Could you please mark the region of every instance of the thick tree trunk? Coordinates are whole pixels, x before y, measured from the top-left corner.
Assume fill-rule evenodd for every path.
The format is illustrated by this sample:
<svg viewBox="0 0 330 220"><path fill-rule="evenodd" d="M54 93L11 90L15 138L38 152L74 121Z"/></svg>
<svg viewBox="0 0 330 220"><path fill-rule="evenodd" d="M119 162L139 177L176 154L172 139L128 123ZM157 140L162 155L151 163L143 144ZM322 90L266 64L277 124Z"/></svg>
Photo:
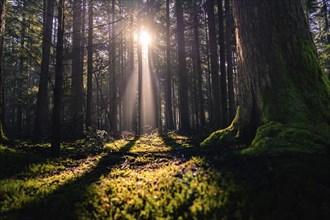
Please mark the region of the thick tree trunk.
<svg viewBox="0 0 330 220"><path fill-rule="evenodd" d="M238 48L238 63L241 75L239 82L239 104L240 108L239 123L239 129L242 135L245 134L246 138L252 139L259 125L273 121L284 123L296 123L305 121L309 119L329 120L329 92L325 88L325 78L320 69L315 50L304 14L303 6L300 0L285 1L281 0L264 3L256 0L252 1L237 1L233 1L235 20L238 30L237 36ZM276 15L272 12L276 11Z"/></svg>
<svg viewBox="0 0 330 220"><path fill-rule="evenodd" d="M0 3L0 141L6 140L5 133L4 135L3 128L3 124L4 120L3 113L3 89L2 76L3 56L3 49L4 41L5 29L6 9L6 0L1 0Z"/></svg>
<svg viewBox="0 0 330 220"><path fill-rule="evenodd" d="M213 110L213 114L214 116L213 121L211 124L217 129L221 127L221 109L220 105L225 104L220 102L220 94L219 81L218 62L217 47L216 34L215 23L214 8L214 4L213 0L207 0L206 3L206 7L208 18L209 40L210 56L211 68L212 88Z"/></svg>
<svg viewBox="0 0 330 220"><path fill-rule="evenodd" d="M81 0L74 0L73 5L73 34L72 41L73 45L72 56L72 75L71 81L72 79L71 86L71 102L72 138L80 138L83 134L83 105L84 101L83 96L83 72L81 66L83 63L81 55L82 48L81 39L82 41L81 30L82 22L81 11L82 13L81 6Z"/></svg>
<svg viewBox="0 0 330 220"><path fill-rule="evenodd" d="M233 7L234 16L237 28L237 40L239 79L239 109L237 117L232 126L218 133L224 141L223 134L230 133L239 135L241 141L247 143L252 140L253 149L263 149L269 151L276 149L298 149L302 151L317 151L324 150L324 146L330 145L328 135L330 119L330 87L328 79L321 70L305 16L302 1L298 0L279 0L275 1L257 0L233 0Z"/></svg>
<svg viewBox="0 0 330 220"><path fill-rule="evenodd" d="M52 122L53 126L53 129L51 145L52 153L54 156L58 155L60 150L61 136L61 126L62 116L61 112L62 108L62 95L63 87L62 89L63 81L63 70L64 72L63 63L63 53L64 31L64 0L60 0L58 6L58 21L57 38L56 55L55 78L55 83L53 103L54 103Z"/></svg>
<svg viewBox="0 0 330 220"><path fill-rule="evenodd" d="M176 0L175 5L177 17L177 39L178 49L179 77L179 100L180 130L186 131L190 130L189 108L188 95L188 87L187 83L188 83L187 77L188 77L186 69L186 56L185 49L184 26L184 22L182 4L182 0Z"/></svg>
<svg viewBox="0 0 330 220"><path fill-rule="evenodd" d="M89 26L88 33L88 47L87 56L88 60L87 73L87 93L86 112L86 128L88 129L92 127L92 106L93 86L92 80L93 76L93 2L91 1L89 2L88 13L88 28Z"/></svg>
<svg viewBox="0 0 330 220"><path fill-rule="evenodd" d="M50 53L53 25L54 5L54 1L48 0L44 0L43 12L44 16L43 27L42 50L41 72L40 73L39 86L37 98L37 102L36 117L34 131L34 141L39 141L43 137L47 136L49 129L49 110L48 89L49 71Z"/></svg>

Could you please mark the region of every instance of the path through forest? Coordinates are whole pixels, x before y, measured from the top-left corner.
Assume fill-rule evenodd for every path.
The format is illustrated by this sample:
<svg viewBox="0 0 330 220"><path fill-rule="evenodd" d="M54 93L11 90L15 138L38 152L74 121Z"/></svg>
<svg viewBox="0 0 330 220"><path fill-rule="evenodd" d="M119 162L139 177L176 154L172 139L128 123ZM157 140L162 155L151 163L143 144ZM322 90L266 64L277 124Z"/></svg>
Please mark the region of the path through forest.
<svg viewBox="0 0 330 220"><path fill-rule="evenodd" d="M154 219L158 218L173 219L239 219L247 217L269 216L274 219L282 217L297 216L312 219L321 218L329 215L329 167L329 162L323 155L281 155L243 155L239 153L240 147L226 149L217 147L205 149L198 147L199 140L195 140L189 137L170 134L166 136L152 135L137 138L133 137L114 141L101 147L92 142L81 141L74 144L65 144L62 156L56 159L48 157L49 145L32 145L21 143L11 147L0 146L0 219Z"/></svg>

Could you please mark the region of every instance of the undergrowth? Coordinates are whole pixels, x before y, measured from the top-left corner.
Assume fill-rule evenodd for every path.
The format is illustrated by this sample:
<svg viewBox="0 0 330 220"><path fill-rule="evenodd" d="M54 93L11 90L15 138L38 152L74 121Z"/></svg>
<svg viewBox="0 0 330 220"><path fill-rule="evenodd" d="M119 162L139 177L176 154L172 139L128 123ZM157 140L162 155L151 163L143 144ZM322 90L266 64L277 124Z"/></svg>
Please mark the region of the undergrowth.
<svg viewBox="0 0 330 220"><path fill-rule="evenodd" d="M84 141L63 144L61 157L53 158L48 156L49 144L33 146L26 143L10 147L0 145L0 219L323 219L330 214L330 192L328 188L330 184L330 167L328 155L301 154L297 152L293 155L263 155L241 154L239 148L220 148L216 147L200 148L191 137L177 135L173 133L165 136L154 134L137 138L130 136L120 140L114 140L108 143L102 143L94 148Z"/></svg>

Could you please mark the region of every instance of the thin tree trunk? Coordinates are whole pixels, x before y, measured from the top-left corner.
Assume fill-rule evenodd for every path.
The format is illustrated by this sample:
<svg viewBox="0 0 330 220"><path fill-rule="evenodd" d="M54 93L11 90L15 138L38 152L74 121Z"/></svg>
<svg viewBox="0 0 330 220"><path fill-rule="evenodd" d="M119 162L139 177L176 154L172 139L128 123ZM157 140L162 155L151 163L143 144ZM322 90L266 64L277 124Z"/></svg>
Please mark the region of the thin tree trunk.
<svg viewBox="0 0 330 220"><path fill-rule="evenodd" d="M229 122L230 122L234 119L235 115L235 108L234 87L233 74L232 53L232 37L234 34L233 25L233 21L230 4L230 0L225 0L225 4L226 22L226 55L227 67L228 87L228 93L229 113Z"/></svg>
<svg viewBox="0 0 330 220"><path fill-rule="evenodd" d="M49 129L49 109L48 90L49 70L50 56L50 52L52 37L53 26L54 6L54 1L48 0L44 0L43 13L43 27L42 50L41 71L40 73L39 86L37 98L36 119L35 121L34 132L34 141L39 141L43 137L47 136Z"/></svg>
<svg viewBox="0 0 330 220"><path fill-rule="evenodd" d="M170 41L170 15L169 0L166 0L166 88L165 92L166 94L166 99L165 103L166 107L165 106L166 112L166 128L170 130L174 129L173 117L172 104L172 80L171 65L171 61L170 46L171 48Z"/></svg>
<svg viewBox="0 0 330 220"><path fill-rule="evenodd" d="M86 114L86 128L89 129L92 127L92 106L93 86L92 82L93 78L93 15L93 2L91 1L89 2L88 13L88 28L89 26L88 33L88 49L87 54L88 59L87 74L87 95Z"/></svg>
<svg viewBox="0 0 330 220"><path fill-rule="evenodd" d="M6 10L6 0L1 0L0 3L0 141L2 141L6 140L6 138L3 129L4 120L3 113L3 108L4 104L3 99L4 101L3 94L3 74L2 70L3 64L3 50L4 40L5 30Z"/></svg>
<svg viewBox="0 0 330 220"><path fill-rule="evenodd" d="M200 44L199 29L198 25L199 23L198 19L197 6L197 0L194 0L194 49L195 66L194 64L195 71L197 75L197 86L198 96L196 100L197 100L199 109L198 113L198 117L201 128L205 126L205 122L204 103L202 84L203 80L202 79L201 58L200 51Z"/></svg>
<svg viewBox="0 0 330 220"><path fill-rule="evenodd" d="M17 90L17 110L16 114L17 122L16 127L17 135L20 139L22 137L23 117L23 101L22 96L23 98L23 88L25 76L24 67L24 54L22 53L20 54L19 63L20 74L17 80L18 87ZM23 12L22 10L22 26L20 38L20 46L22 51L24 51L26 32L26 28L27 24L24 10ZM22 7L25 8L26 6L25 0L23 0L22 3Z"/></svg>
<svg viewBox="0 0 330 220"><path fill-rule="evenodd" d="M226 62L225 49L225 44L224 29L224 25L223 4L223 0L218 0L218 10L219 30L219 42L218 42L220 49L220 87L221 95L220 99L221 105L221 127L223 128L227 126L228 126L228 122L227 91L226 71L226 67L225 60Z"/></svg>
<svg viewBox="0 0 330 220"><path fill-rule="evenodd" d="M72 137L75 138L81 137L83 133L83 102L84 104L83 95L83 73L81 67L83 61L81 59L81 52L82 48L81 39L82 41L81 34L81 20L82 22L81 15L81 0L73 0L73 34L72 41L73 45L72 56L72 60L71 97L71 113Z"/></svg>
<svg viewBox="0 0 330 220"><path fill-rule="evenodd" d="M115 23L112 23L111 28L112 26L111 35L109 32L109 38L110 38L109 42L111 42L111 58L110 73L112 77L111 81L110 108L111 116L111 120L112 124L109 126L111 126L111 130L113 134L117 134L118 130L118 112L117 87L116 66L116 49L115 28ZM111 14L112 16L111 21L114 22L115 20L115 0L112 0L112 5Z"/></svg>
<svg viewBox="0 0 330 220"><path fill-rule="evenodd" d="M56 54L55 77L55 81L54 96L53 100L54 104L52 121L53 127L53 131L51 145L52 153L54 156L58 155L60 151L61 135L61 126L62 116L61 111L62 107L63 75L64 70L63 65L63 53L64 31L64 4L65 0L59 0L58 9L58 22L57 39Z"/></svg>
<svg viewBox="0 0 330 220"><path fill-rule="evenodd" d="M189 108L188 95L188 87L187 83L188 83L187 77L188 77L186 69L186 61L185 44L184 31L185 27L184 26L184 22L182 4L182 0L176 0L175 9L176 7L177 21L177 38L178 52L179 78L179 116L180 122L179 124L180 130L187 131L191 130L190 129Z"/></svg>
<svg viewBox="0 0 330 220"><path fill-rule="evenodd" d="M224 103L220 102L220 98L219 89L219 82L218 61L217 50L216 35L215 22L214 9L214 5L213 0L207 0L206 4L208 17L209 40L210 56L211 66L212 88L213 108L214 120L212 123L216 129L220 128L221 126L221 112L220 103L223 105Z"/></svg>

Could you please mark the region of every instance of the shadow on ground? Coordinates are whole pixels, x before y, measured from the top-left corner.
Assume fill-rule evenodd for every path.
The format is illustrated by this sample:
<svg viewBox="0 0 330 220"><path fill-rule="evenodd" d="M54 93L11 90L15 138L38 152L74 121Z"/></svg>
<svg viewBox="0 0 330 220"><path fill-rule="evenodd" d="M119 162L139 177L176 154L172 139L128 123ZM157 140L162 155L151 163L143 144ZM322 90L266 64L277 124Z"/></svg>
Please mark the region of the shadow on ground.
<svg viewBox="0 0 330 220"><path fill-rule="evenodd" d="M329 155L306 155L302 154L278 155L267 156L263 155L251 156L241 154L237 151L217 150L205 150L206 160L223 176L220 183L224 190L222 197L224 203L222 213L228 219L327 219L330 214L330 174L330 166Z"/></svg>
<svg viewBox="0 0 330 220"><path fill-rule="evenodd" d="M108 153L100 159L96 166L91 169L91 170L61 186L51 193L44 196L43 200L33 201L24 205L24 207L18 210L13 210L8 213L2 213L2 218L7 219L77 219L79 213L75 213L76 204L84 200L89 186L99 180L101 176L106 175L110 172L112 168L119 164L124 160L124 156L133 146L136 141L136 138L128 143L122 148L121 152L116 154Z"/></svg>

